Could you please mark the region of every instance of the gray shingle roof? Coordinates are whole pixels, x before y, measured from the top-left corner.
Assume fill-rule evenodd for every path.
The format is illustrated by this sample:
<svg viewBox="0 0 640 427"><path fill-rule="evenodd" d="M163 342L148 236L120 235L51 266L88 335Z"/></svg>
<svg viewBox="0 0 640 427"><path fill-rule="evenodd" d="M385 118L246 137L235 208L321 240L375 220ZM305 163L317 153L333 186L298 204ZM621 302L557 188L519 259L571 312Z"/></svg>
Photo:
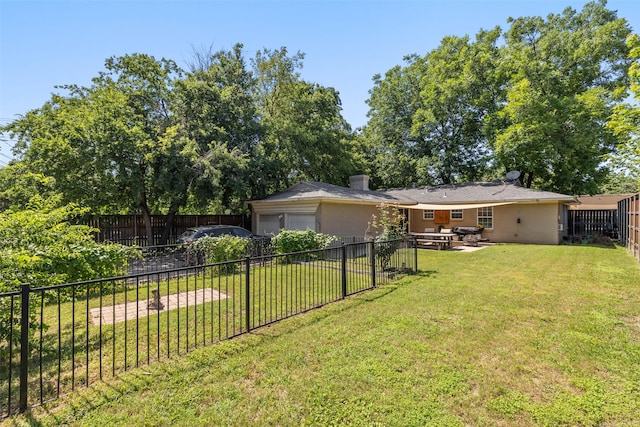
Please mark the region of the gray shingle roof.
<svg viewBox="0 0 640 427"><path fill-rule="evenodd" d="M358 190L320 182L308 181L301 181L288 189L270 196L262 200L271 201L288 201L306 199L325 199L351 201L373 202L377 203L385 201L394 202L398 201L391 195L376 191L366 190Z"/></svg>
<svg viewBox="0 0 640 427"><path fill-rule="evenodd" d="M542 201L557 201L576 202L574 197L562 194L526 188L507 182L500 181L465 183L439 186L380 190L359 190L320 182L308 181L301 181L285 191L277 193L262 200L269 202L320 199L328 200L368 202L377 203L386 201L391 203L410 204L420 203L427 204L484 203Z"/></svg>
<svg viewBox="0 0 640 427"><path fill-rule="evenodd" d="M575 201L575 197L557 193L525 188L510 182L495 181L493 182L478 182L428 187L383 190L379 190L397 199L408 200L419 203L439 204L468 203L510 202L531 201Z"/></svg>

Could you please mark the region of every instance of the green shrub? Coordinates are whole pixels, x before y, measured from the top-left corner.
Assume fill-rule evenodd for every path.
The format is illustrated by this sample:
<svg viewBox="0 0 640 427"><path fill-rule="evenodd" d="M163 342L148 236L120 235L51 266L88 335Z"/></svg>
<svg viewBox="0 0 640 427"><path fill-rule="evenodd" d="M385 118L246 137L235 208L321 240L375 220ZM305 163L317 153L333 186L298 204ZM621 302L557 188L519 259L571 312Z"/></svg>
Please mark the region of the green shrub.
<svg viewBox="0 0 640 427"><path fill-rule="evenodd" d="M103 244L95 242L93 234L96 230L88 226L72 224L71 220L86 211L72 204L58 207L56 199L43 199L35 197L28 208L23 210L9 210L0 213L0 292L18 289L22 283L28 283L33 287L37 287L69 283L119 275L127 271L129 259L135 256L137 249L116 244Z"/></svg>
<svg viewBox="0 0 640 427"><path fill-rule="evenodd" d="M376 243L376 257L383 270L387 269L393 256L399 247L399 241L406 230L406 222L403 215L397 206L390 205L382 203L377 206L377 213L371 217L370 225L379 232L374 240Z"/></svg>
<svg viewBox="0 0 640 427"><path fill-rule="evenodd" d="M282 230L279 234L272 239L272 244L276 249L276 253L280 254L284 254L296 252L309 251L323 249L327 248L336 238L325 234L315 232L311 230L302 231L298 230Z"/></svg>
<svg viewBox="0 0 640 427"><path fill-rule="evenodd" d="M245 239L235 236L226 235L217 237L206 237L196 240L188 249L188 255L191 257L197 257L199 264L206 263L208 264L240 260L244 258L247 252L247 249L251 241L249 239Z"/></svg>
<svg viewBox="0 0 640 427"><path fill-rule="evenodd" d="M57 196L46 199L35 196L24 209L14 208L0 212L0 293L19 289L21 284L28 283L33 288L77 282L120 275L127 271L129 259L137 255L136 249L114 244L101 244L94 241L93 234L96 230L88 226L71 224L71 220L87 211L72 204L60 206ZM0 303L0 355L5 347L11 328L9 316L9 298L1 298ZM72 288L64 288L61 293L62 298L68 298ZM32 304L37 304L36 298L32 298ZM33 309L32 316L37 312Z"/></svg>

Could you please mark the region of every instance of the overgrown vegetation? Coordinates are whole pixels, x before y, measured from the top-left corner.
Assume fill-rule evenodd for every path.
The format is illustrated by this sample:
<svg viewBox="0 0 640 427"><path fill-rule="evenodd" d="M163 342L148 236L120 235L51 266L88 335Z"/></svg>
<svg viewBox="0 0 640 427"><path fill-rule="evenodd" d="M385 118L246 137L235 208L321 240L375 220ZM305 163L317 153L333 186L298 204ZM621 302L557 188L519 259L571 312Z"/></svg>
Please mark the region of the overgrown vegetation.
<svg viewBox="0 0 640 427"><path fill-rule="evenodd" d="M100 244L95 242L92 234L94 230L87 226L75 225L69 222L85 210L73 205L59 206L57 197L45 199L36 196L31 198L24 209L11 209L0 212L0 293L18 290L21 284L28 284L32 287L41 287L116 276L125 273L129 260L136 255L135 249L115 244ZM8 345L9 334L11 333L9 298L1 298L0 303L0 358ZM61 293L62 298L68 297L66 290ZM20 317L14 317L14 322L18 322Z"/></svg>
<svg viewBox="0 0 640 427"><path fill-rule="evenodd" d="M369 224L377 233L374 239L378 244L376 252L376 256L383 270L388 268L391 258L398 248L402 237L406 231L406 220L402 211L395 206L386 203L382 203L377 206L377 213L372 216Z"/></svg>
<svg viewBox="0 0 640 427"><path fill-rule="evenodd" d="M472 253L419 251L421 274L271 326L261 331L155 365L123 375L122 380L81 391L53 405L6 422L10 425L33 422L43 425L172 425L305 425L466 426L635 425L640 416L640 335L638 309L640 302L640 266L624 249L581 246L498 245Z"/></svg>
<svg viewBox="0 0 640 427"><path fill-rule="evenodd" d="M251 240L229 235L216 237L208 236L197 240L186 246L186 258L195 262L186 262L190 265L195 265L219 263L243 259L247 254L247 249L251 243ZM231 270L235 268L235 264L231 264L221 267Z"/></svg>
<svg viewBox="0 0 640 427"><path fill-rule="evenodd" d="M317 233L309 229L305 231L299 230L281 230L279 234L271 239L271 242L278 254L288 254L300 252L318 250L327 248L337 238L321 233ZM290 261L309 258L312 255L307 253L299 256L293 255L286 258Z"/></svg>

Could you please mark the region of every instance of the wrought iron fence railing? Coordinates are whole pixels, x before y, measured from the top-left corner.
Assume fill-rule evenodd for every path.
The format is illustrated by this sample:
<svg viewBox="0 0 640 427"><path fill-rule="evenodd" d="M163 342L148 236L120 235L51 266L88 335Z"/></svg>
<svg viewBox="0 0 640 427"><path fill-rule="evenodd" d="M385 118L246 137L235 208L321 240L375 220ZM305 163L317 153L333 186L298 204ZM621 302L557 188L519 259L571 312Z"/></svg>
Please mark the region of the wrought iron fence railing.
<svg viewBox="0 0 640 427"><path fill-rule="evenodd" d="M18 291L0 294L0 416L4 417L51 400L133 368L184 354L196 348L227 339L380 285L417 270L417 253L414 239L397 241L351 243L323 250L255 257L221 263L173 268L118 277L54 286L31 288L27 283Z"/></svg>

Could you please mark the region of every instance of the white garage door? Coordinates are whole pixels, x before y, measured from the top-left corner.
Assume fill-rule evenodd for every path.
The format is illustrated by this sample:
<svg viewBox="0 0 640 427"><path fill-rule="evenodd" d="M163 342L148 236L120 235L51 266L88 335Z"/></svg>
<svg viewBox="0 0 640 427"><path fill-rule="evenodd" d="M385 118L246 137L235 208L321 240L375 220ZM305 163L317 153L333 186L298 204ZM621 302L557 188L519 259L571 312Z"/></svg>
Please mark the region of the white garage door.
<svg viewBox="0 0 640 427"><path fill-rule="evenodd" d="M287 214L286 229L291 230L300 230L305 231L309 229L316 232L316 219L315 215L303 214Z"/></svg>
<svg viewBox="0 0 640 427"><path fill-rule="evenodd" d="M283 215L279 215L259 215L257 227L258 229L257 234L262 235L277 235L280 231L280 217Z"/></svg>

